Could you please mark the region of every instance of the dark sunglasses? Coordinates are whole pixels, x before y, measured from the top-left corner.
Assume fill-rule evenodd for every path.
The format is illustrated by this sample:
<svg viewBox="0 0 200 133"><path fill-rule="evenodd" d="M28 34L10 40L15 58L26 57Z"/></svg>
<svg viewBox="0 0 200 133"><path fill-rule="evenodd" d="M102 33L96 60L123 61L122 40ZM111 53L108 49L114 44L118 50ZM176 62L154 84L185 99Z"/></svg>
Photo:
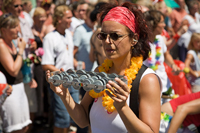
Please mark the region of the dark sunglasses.
<svg viewBox="0 0 200 133"><path fill-rule="evenodd" d="M19 5L14 5L15 8L18 8L19 6L23 7L23 5L21 4L17 4Z"/></svg>
<svg viewBox="0 0 200 133"><path fill-rule="evenodd" d="M112 33L106 34L108 33L106 33L101 32L97 34L97 38L101 40L106 40L107 39L107 35L109 35L110 38L114 41L115 41L124 36L128 35L130 34L119 35L116 33Z"/></svg>

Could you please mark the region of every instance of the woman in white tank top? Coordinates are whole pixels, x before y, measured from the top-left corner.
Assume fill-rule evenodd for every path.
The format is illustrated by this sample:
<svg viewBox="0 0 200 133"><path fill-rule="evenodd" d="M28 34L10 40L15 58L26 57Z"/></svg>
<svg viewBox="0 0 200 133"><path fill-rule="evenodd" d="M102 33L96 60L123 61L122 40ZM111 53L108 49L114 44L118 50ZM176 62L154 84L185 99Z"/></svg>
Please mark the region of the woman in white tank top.
<svg viewBox="0 0 200 133"><path fill-rule="evenodd" d="M143 132L148 133L158 133L159 131L160 118L161 106L160 101L161 85L158 77L151 69L147 68L144 72L140 81L138 81L139 85L137 94L138 98L138 102L134 105L133 109L138 107L138 115L136 115L130 107L129 104L130 93L135 91L133 90L138 88L131 85L142 65L144 60L147 58L150 48L148 44L149 40L149 34L150 32L145 21L144 20L142 12L133 3L126 2L120 6L116 6L108 4L103 10L101 18L102 22L102 27L101 32L96 36L101 40L107 58L102 65L95 69L96 72L104 72L109 74L114 73L118 75L125 75L128 81L127 84L118 78L113 79L117 82L110 81L106 82L106 89L99 93L97 93L93 90L87 91L80 104L74 102L67 88L61 86L55 87L51 82L51 89L60 96L68 111L73 120L82 128L90 125L93 133L125 133L130 132L139 133ZM47 79L50 78L50 72L47 70ZM88 108L93 103L91 109Z"/></svg>

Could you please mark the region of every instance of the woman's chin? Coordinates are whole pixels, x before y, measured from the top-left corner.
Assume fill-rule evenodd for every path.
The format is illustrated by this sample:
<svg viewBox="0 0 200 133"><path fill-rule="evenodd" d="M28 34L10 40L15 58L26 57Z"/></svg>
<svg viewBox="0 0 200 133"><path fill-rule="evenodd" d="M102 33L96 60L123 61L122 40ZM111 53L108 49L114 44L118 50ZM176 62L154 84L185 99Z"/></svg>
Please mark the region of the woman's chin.
<svg viewBox="0 0 200 133"><path fill-rule="evenodd" d="M106 54L106 57L111 60L116 59L118 57L116 55L112 54Z"/></svg>
<svg viewBox="0 0 200 133"><path fill-rule="evenodd" d="M12 40L13 39L17 39L18 38L18 34L17 36L13 36Z"/></svg>

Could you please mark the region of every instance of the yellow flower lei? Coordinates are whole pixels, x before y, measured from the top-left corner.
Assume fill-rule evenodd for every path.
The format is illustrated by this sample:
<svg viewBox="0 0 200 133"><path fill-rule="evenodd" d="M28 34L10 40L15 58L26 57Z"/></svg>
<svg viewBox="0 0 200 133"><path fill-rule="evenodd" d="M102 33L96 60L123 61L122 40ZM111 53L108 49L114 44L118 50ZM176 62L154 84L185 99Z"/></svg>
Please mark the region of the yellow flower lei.
<svg viewBox="0 0 200 133"><path fill-rule="evenodd" d="M131 60L131 64L130 68L126 69L125 70L125 76L127 76L128 80L128 86L131 90L132 85L131 85L133 80L136 78L136 75L141 67L143 62L143 57L141 56L139 57L132 57ZM107 90L111 92L109 89L106 89L102 91L100 93L96 93L94 90L90 90L89 93L89 95L93 98L97 98L103 96L102 99L102 104L104 108L105 106L105 110L106 109L108 113L112 113L115 109L114 105L113 104L114 100L110 97L107 95L105 91ZM113 64L111 60L107 59L105 59L101 66L98 67L99 71L100 72L104 72L108 73L109 69L111 68Z"/></svg>

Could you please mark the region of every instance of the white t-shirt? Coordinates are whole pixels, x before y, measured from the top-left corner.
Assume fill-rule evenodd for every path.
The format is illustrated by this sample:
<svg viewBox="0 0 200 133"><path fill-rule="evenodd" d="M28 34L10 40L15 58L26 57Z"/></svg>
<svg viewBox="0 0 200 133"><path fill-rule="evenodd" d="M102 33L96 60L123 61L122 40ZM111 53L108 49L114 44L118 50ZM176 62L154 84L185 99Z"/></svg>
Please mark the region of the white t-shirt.
<svg viewBox="0 0 200 133"><path fill-rule="evenodd" d="M23 12L24 16L27 22L29 23L30 27L34 26L33 25L33 20L30 15L30 14L24 11Z"/></svg>
<svg viewBox="0 0 200 133"><path fill-rule="evenodd" d="M91 129L93 133L126 133L128 132L122 120L117 111L115 111L110 114L107 113L107 111L105 111L105 107L102 106L102 97L98 97L100 98L95 99L90 111L90 117ZM156 73L151 69L149 68L145 70L145 71L141 77L141 79L146 75L152 73ZM130 99L130 94L129 96L126 102L127 102L127 105L129 105Z"/></svg>
<svg viewBox="0 0 200 133"><path fill-rule="evenodd" d="M163 37L161 35L157 35L156 37L158 40L158 44L161 48L161 55L158 61L160 62L160 65L158 65L158 69L154 72L160 77L162 84L162 91L164 92L168 90L167 85L167 75L165 69L164 64L163 64L165 59L164 58L164 54L167 50L167 48L164 41ZM153 43L154 44L150 43L151 52L152 56L152 61L155 65L156 60L155 55L156 57L156 45ZM150 67L150 65L148 61L148 60L147 58L144 62L145 65L149 67Z"/></svg>
<svg viewBox="0 0 200 133"><path fill-rule="evenodd" d="M65 36L60 34L59 32L55 31L53 31L47 34L44 38L43 44L44 54L42 57L42 65L53 65L57 68L59 69L62 68L65 70L71 69L75 68L73 66L73 51L74 47L73 43L72 36L69 30L65 30Z"/></svg>
<svg viewBox="0 0 200 133"><path fill-rule="evenodd" d="M200 24L199 20L200 18L199 13L195 13L195 19L191 16L190 15L186 15L183 19L184 20L188 20L189 24L189 26L188 30L189 30L194 33L195 32L199 33L200 31Z"/></svg>

